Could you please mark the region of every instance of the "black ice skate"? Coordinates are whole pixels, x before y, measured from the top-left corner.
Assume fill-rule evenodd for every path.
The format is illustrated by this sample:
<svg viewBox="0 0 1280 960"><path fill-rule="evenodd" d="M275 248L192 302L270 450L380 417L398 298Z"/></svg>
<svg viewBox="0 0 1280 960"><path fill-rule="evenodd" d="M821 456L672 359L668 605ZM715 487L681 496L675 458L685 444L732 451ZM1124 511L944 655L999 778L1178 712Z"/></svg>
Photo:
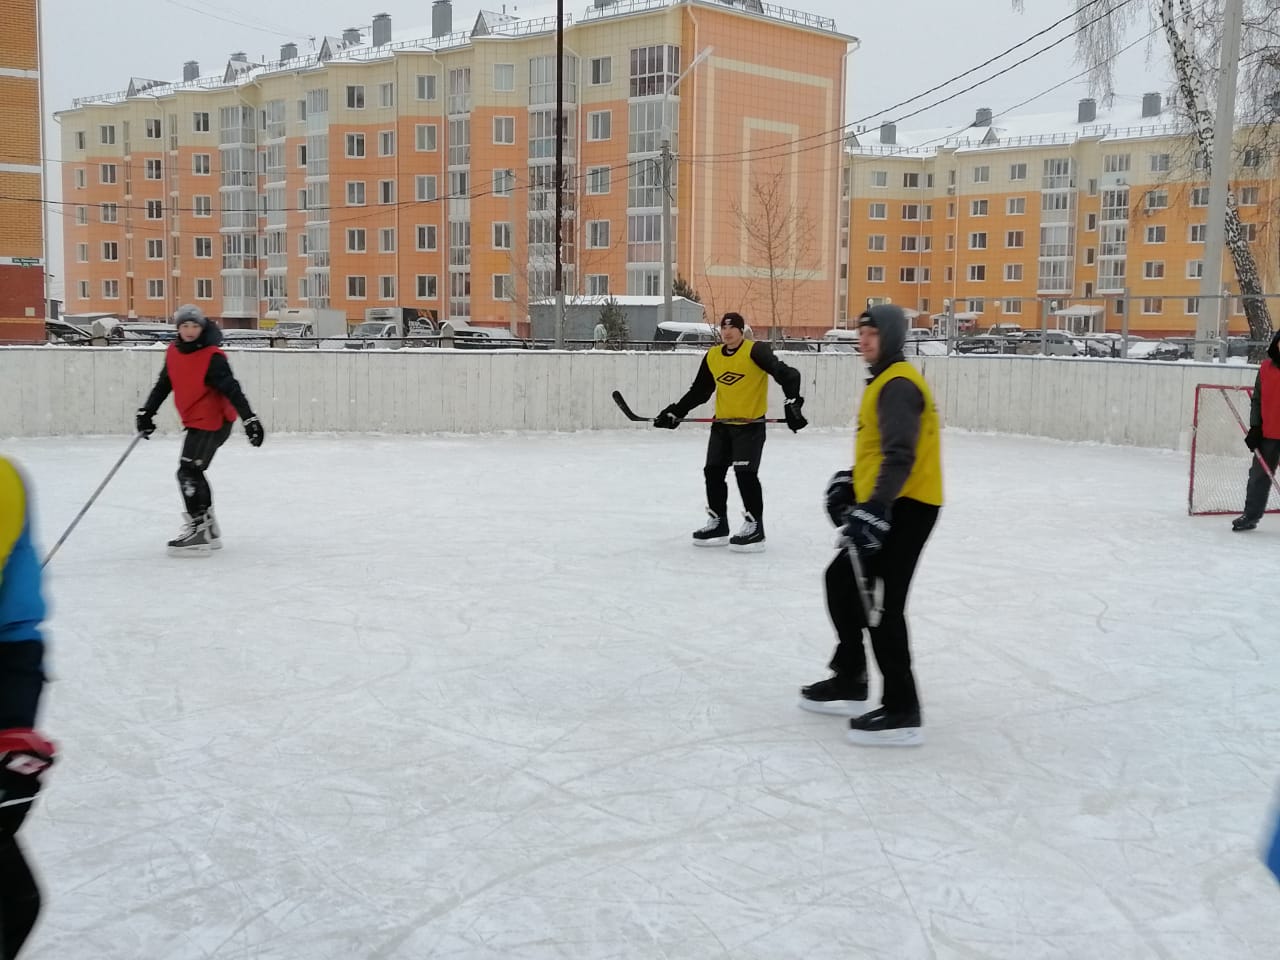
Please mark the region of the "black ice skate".
<svg viewBox="0 0 1280 960"><path fill-rule="evenodd" d="M729 543L730 550L736 552L762 552L765 548L765 537L762 525L749 513L744 513L744 523L739 532L730 538Z"/></svg>
<svg viewBox="0 0 1280 960"><path fill-rule="evenodd" d="M713 547L724 546L729 543L729 529L727 520L708 508L708 521L704 526L693 532L692 539L695 546L706 547Z"/></svg>
<svg viewBox="0 0 1280 960"><path fill-rule="evenodd" d="M798 706L811 712L848 717L860 716L869 710L867 680L865 674L856 680L850 680L837 676L801 688Z"/></svg>
<svg viewBox="0 0 1280 960"><path fill-rule="evenodd" d="M222 545L220 533L220 528L212 507L206 511L206 518L208 522L208 530L211 550L218 550L222 549Z"/></svg>
<svg viewBox="0 0 1280 960"><path fill-rule="evenodd" d="M1232 521L1232 530L1235 532L1245 532L1253 530L1258 526L1258 521L1245 515L1241 515Z"/></svg>
<svg viewBox="0 0 1280 960"><path fill-rule="evenodd" d="M861 716L850 719L848 738L849 742L860 745L881 746L916 746L924 744L919 710L904 712L890 713L882 707Z"/></svg>
<svg viewBox="0 0 1280 960"><path fill-rule="evenodd" d="M184 531L176 538L168 542L168 555L176 557L207 557L213 548L209 528L210 524L205 516L185 515Z"/></svg>

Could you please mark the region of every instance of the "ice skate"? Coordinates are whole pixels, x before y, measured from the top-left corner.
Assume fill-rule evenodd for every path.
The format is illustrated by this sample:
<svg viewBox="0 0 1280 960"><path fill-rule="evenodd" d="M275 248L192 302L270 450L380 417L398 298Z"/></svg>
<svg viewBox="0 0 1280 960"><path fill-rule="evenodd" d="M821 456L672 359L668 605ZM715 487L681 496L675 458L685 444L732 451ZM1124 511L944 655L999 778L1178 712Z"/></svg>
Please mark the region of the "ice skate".
<svg viewBox="0 0 1280 960"><path fill-rule="evenodd" d="M871 746L919 746L924 742L919 711L890 713L881 707L862 716L852 718L849 722L850 728L847 737L850 743Z"/></svg>
<svg viewBox="0 0 1280 960"><path fill-rule="evenodd" d="M729 547L732 552L762 552L765 548L765 537L762 525L749 513L744 513L744 522L738 533L729 539Z"/></svg>
<svg viewBox="0 0 1280 960"><path fill-rule="evenodd" d="M798 706L802 709L816 713L847 717L857 717L869 711L872 706L867 702L868 686L865 675L852 681L836 676L801 688Z"/></svg>
<svg viewBox="0 0 1280 960"><path fill-rule="evenodd" d="M704 526L693 532L692 539L695 546L704 547L712 547L725 546L730 540L727 520L708 508L707 512L708 520Z"/></svg>
<svg viewBox="0 0 1280 960"><path fill-rule="evenodd" d="M209 556L213 548L210 535L208 520L202 516L192 516L187 513L183 530L177 538L169 541L167 549L170 556L185 558Z"/></svg>

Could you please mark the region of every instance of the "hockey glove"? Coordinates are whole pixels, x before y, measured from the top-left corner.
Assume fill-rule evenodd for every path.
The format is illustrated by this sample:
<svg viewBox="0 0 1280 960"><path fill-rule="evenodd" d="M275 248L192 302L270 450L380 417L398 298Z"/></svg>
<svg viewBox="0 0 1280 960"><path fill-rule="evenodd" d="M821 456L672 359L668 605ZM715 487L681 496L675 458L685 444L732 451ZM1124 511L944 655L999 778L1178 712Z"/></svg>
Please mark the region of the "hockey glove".
<svg viewBox="0 0 1280 960"><path fill-rule="evenodd" d="M675 404L672 404L663 409L654 419L653 424L656 427L666 429L676 429L679 425L681 418L681 414Z"/></svg>
<svg viewBox="0 0 1280 960"><path fill-rule="evenodd" d="M872 557L881 550L891 527L887 509L874 501L868 501L854 507L842 532L844 538L858 550L859 554L865 557Z"/></svg>
<svg viewBox="0 0 1280 960"><path fill-rule="evenodd" d="M251 416L244 421L244 429L247 437L251 445L255 447L261 447L265 438L265 432L260 422L256 416Z"/></svg>
<svg viewBox="0 0 1280 960"><path fill-rule="evenodd" d="M787 425L793 432L797 432L807 426L808 422L801 412L804 402L803 396L796 396L785 401L784 410L784 415Z"/></svg>
<svg viewBox="0 0 1280 960"><path fill-rule="evenodd" d="M154 421L154 414L142 408L140 408L136 411L135 420L136 432L142 434L145 439L149 439L156 429Z"/></svg>
<svg viewBox="0 0 1280 960"><path fill-rule="evenodd" d="M40 789L43 775L53 762L55 754L55 745L31 729L12 728L0 731L0 840L9 840L16 834Z"/></svg>
<svg viewBox="0 0 1280 960"><path fill-rule="evenodd" d="M851 471L839 471L832 476L828 484L825 495L825 508L833 525L840 527L847 523L849 514L855 504Z"/></svg>
<svg viewBox="0 0 1280 960"><path fill-rule="evenodd" d="M1260 445L1263 438L1262 434L1262 430L1260 426L1251 426L1247 432L1244 441L1245 444L1250 451L1255 451Z"/></svg>

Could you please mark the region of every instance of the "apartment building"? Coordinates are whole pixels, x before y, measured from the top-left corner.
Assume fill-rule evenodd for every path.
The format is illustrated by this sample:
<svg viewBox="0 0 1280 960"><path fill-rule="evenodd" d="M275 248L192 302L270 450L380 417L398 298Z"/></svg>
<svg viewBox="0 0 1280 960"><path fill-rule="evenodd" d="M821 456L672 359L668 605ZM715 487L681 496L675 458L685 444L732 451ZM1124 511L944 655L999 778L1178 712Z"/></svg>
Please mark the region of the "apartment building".
<svg viewBox="0 0 1280 960"><path fill-rule="evenodd" d="M1102 114L1093 100L1081 100L1072 114L998 118L981 109L966 127L900 134L892 124L854 134L848 143L841 195L848 197L848 267L842 271L840 309L855 316L867 301L890 301L929 315L943 313L949 300L955 313L972 313L979 329L1003 322L1039 327L1044 313L1073 306L1077 317L1049 319L1050 327L1069 326L1080 332L1120 329L1126 309L1129 328L1142 336L1194 335L1205 254L1208 184L1191 139L1158 94L1146 94ZM1272 153L1253 141L1254 131L1242 129L1234 149L1232 181L1246 235L1255 252L1266 292L1280 293L1274 226L1280 189ZM1249 332L1239 299L1229 298L1222 307L1231 334ZM1224 282L1234 291L1234 270L1224 253Z"/></svg>
<svg viewBox="0 0 1280 960"><path fill-rule="evenodd" d="M82 98L61 115L66 203L67 309L159 318L189 300L233 325L250 325L284 306L336 307L358 321L368 306L411 305L443 317L527 328L527 305L552 293L555 246L555 16L524 18L482 10L455 32L450 0L434 0L431 26L393 31L390 16L377 15L370 28L322 38L306 51L287 43L273 62L253 62L239 52L213 75L188 62L179 83L134 79L124 92ZM766 253L741 240L743 222L757 215L755 179L771 176L812 229L805 259L790 262L781 278L819 330L835 319L841 144L829 134L841 125L849 40L829 19L748 0L600 0L565 21L564 286L569 296L662 293L662 133L668 127L675 161L672 190L676 270L719 310L742 309L760 329ZM674 86L691 61L706 56Z"/></svg>
<svg viewBox="0 0 1280 960"><path fill-rule="evenodd" d="M46 311L42 194L42 156L38 0L11 0L6 4L4 29L0 31L0 128L5 131L4 146L0 153L0 342L43 342Z"/></svg>

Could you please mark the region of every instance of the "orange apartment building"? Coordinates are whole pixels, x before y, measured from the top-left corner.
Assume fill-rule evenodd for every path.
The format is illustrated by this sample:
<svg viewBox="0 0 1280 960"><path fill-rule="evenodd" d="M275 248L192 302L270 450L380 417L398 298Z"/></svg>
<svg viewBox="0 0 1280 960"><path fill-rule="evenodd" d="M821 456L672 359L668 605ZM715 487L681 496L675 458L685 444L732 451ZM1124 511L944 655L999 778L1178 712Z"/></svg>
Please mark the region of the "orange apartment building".
<svg viewBox="0 0 1280 960"><path fill-rule="evenodd" d="M213 76L189 62L179 83L134 79L125 92L82 98L60 116L66 204L67 312L110 311L126 317L163 317L188 300L232 325L250 326L285 306L335 307L357 322L371 306L413 306L449 318L527 329L527 305L551 294L554 254L555 20L482 12L456 33L450 0L435 0L430 28L393 33L389 16L375 16L369 38L357 29L322 39L310 53L286 43L276 62L254 63L238 53ZM761 329L766 269L761 251L741 241L741 221L756 216L754 178L771 177L812 228L803 260L793 257L782 280L815 329L829 328L836 316L841 144L829 133L842 125L846 59L852 42L828 19L747 0L600 0L565 28L565 288L568 295L661 294L662 186L657 159L665 117L675 155L673 235L676 269L720 310L740 309ZM672 90L686 65L709 47L711 52Z"/></svg>
<svg viewBox="0 0 1280 960"><path fill-rule="evenodd" d="M979 331L1001 322L1092 332L1119 331L1127 308L1129 330L1147 336L1194 335L1204 256L1208 186L1189 138L1154 93L1102 116L1092 100L1081 101L1073 114L992 119L990 111L979 111L970 126L902 135L891 124L850 137L842 185L851 224L847 272L841 267L841 315L854 317L867 301L891 301L923 314L915 323L925 326L951 302L955 314L971 313ZM1249 129L1239 133L1231 184L1268 293L1280 293L1275 226L1280 189L1270 152L1249 144ZM1237 298L1227 298L1222 309L1231 334L1247 334L1248 326ZM1234 290L1234 270L1224 253L1223 283ZM1071 305L1080 316L1068 318L1050 314ZM1274 317L1280 309L1280 297L1269 302Z"/></svg>
<svg viewBox="0 0 1280 960"><path fill-rule="evenodd" d="M38 0L5 0L5 27L0 33L0 129L5 130L4 145L0 150L0 342L43 342L46 311L43 216L39 17Z"/></svg>

